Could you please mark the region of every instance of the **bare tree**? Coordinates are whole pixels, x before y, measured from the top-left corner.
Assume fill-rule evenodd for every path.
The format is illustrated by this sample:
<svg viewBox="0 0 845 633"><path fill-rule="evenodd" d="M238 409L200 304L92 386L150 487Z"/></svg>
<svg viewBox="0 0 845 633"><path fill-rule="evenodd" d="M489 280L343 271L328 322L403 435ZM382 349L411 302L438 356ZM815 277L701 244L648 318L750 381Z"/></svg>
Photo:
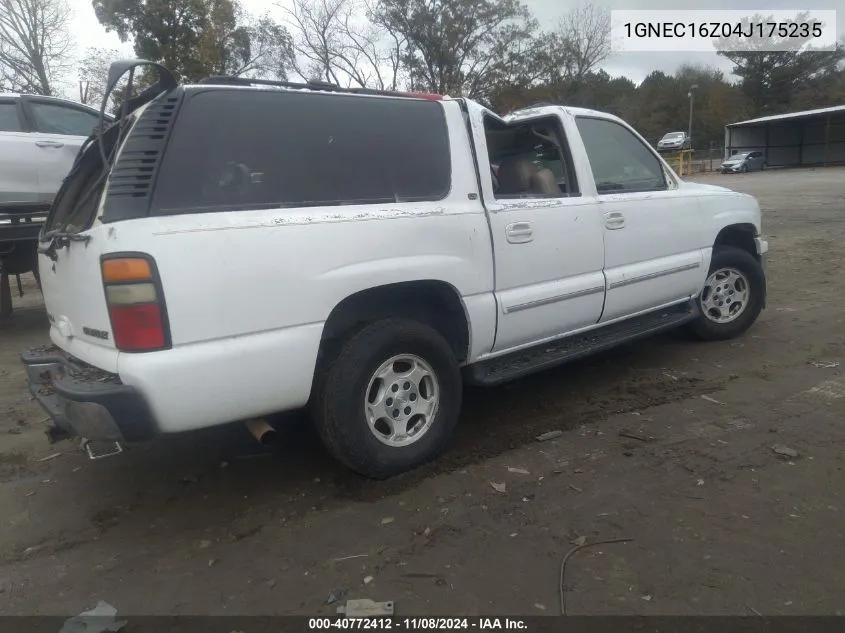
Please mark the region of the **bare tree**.
<svg viewBox="0 0 845 633"><path fill-rule="evenodd" d="M118 60L121 56L118 50L101 48L89 47L86 51L79 65L80 101L97 107L101 105L106 86L109 68L112 62Z"/></svg>
<svg viewBox="0 0 845 633"><path fill-rule="evenodd" d="M68 61L72 46L72 39L69 30L70 10L65 0L0 0L0 82L9 89L22 92L46 95L55 94L57 80L69 69Z"/></svg>
<svg viewBox="0 0 845 633"><path fill-rule="evenodd" d="M484 100L488 99L495 86L509 81L523 73L519 65L526 61L525 52L535 48L532 34L540 31L539 26L526 6L519 0L379 0L376 19L390 31L401 35L407 41L401 57L414 89L458 96L467 95Z"/></svg>
<svg viewBox="0 0 845 633"><path fill-rule="evenodd" d="M594 70L611 55L611 17L609 9L584 2L566 13L560 20L556 35L557 45L561 54L561 77L579 80Z"/></svg>
<svg viewBox="0 0 845 633"><path fill-rule="evenodd" d="M396 89L400 78L403 39L398 34L390 32L375 21L373 7L365 0L293 0L292 8L283 7L288 17L289 26L294 33L293 45L295 70L302 78L323 80L345 86L373 87L379 89Z"/></svg>

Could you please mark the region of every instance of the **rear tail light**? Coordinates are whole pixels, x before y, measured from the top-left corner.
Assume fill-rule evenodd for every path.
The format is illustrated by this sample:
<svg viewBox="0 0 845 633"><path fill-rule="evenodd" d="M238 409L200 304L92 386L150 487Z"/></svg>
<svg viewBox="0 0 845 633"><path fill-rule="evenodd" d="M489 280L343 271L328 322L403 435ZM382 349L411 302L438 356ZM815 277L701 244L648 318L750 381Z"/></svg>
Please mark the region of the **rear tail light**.
<svg viewBox="0 0 845 633"><path fill-rule="evenodd" d="M170 348L169 332L160 281L154 263L150 257L132 255L134 256L112 256L102 261L101 268L107 306L110 318L115 345L120 351L137 352L155 351Z"/></svg>

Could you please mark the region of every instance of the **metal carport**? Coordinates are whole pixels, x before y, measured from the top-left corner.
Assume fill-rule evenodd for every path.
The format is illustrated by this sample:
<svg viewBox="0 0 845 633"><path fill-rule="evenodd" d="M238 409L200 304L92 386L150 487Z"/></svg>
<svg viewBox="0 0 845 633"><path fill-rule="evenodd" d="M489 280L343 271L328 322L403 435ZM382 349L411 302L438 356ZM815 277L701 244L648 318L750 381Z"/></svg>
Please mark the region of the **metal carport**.
<svg viewBox="0 0 845 633"><path fill-rule="evenodd" d="M766 157L766 166L794 166L845 163L845 104L827 108L770 116L728 124L725 128L725 157L741 151L762 151Z"/></svg>

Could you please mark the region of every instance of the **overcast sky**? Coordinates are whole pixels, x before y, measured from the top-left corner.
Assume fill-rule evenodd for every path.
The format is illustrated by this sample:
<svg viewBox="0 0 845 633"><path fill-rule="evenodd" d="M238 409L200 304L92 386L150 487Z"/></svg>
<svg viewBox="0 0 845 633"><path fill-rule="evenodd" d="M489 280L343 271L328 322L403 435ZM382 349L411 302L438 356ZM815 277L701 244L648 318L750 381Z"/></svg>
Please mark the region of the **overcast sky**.
<svg viewBox="0 0 845 633"><path fill-rule="evenodd" d="M629 53L613 55L603 66L610 75L623 75L638 83L647 75L656 69L670 74L684 63L704 64L717 67L729 75L731 64L714 53ZM127 55L132 56L131 46L121 44L115 34L107 34L95 18L90 0L69 0L74 13L73 33L76 37L79 56L89 46L117 48ZM796 6L808 1L782 0L706 0L688 7L692 8L713 10L726 9L759 10L797 10ZM524 0L544 27L549 28L574 4L573 0ZM596 4L612 9L666 9L676 11L678 21L683 19L683 11L678 10L679 0L595 0ZM813 9L837 9L837 32L841 37L845 32L845 0L812 0ZM260 14L268 11L280 17L278 8L274 7L274 2L265 0L241 0L244 7L251 13Z"/></svg>

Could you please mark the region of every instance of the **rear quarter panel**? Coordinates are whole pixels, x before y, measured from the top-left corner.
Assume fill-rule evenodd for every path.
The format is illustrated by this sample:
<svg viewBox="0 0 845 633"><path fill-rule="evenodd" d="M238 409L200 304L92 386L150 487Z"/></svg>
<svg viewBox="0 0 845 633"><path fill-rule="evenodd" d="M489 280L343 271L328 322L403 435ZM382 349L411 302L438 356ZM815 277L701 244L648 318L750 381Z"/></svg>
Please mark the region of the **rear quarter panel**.
<svg viewBox="0 0 845 633"><path fill-rule="evenodd" d="M459 292L472 323L489 323L494 316L492 300L493 276L490 239L482 204L468 195L479 193L473 164L461 114L456 105L447 111L453 158L452 188L446 199L434 202L279 209L181 215L116 222L106 227L105 252L137 251L151 254L159 267L174 348L150 354L120 354L119 367L122 380L143 390L163 431L184 430L302 407L308 400L324 322L334 307L345 298L361 290L397 282L432 279L447 282ZM493 326L472 328L472 348L490 348L494 334Z"/></svg>

